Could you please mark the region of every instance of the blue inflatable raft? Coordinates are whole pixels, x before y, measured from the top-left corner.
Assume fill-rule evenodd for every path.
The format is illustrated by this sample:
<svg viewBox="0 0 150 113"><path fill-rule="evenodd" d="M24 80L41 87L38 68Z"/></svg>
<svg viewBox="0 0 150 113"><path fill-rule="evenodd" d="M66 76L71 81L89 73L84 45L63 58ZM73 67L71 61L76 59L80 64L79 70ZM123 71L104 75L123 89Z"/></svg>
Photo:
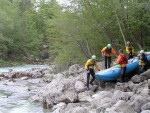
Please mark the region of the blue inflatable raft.
<svg viewBox="0 0 150 113"><path fill-rule="evenodd" d="M120 72L121 68L116 67L118 66L114 66L110 68L105 70L100 71L95 74L96 79L99 80L106 81L110 81L117 80L119 78L120 74ZM134 71L138 68L138 61L139 63L138 57L135 57L135 58L128 60L128 63L126 67L126 75L133 72ZM150 62L150 52L146 52L147 57Z"/></svg>

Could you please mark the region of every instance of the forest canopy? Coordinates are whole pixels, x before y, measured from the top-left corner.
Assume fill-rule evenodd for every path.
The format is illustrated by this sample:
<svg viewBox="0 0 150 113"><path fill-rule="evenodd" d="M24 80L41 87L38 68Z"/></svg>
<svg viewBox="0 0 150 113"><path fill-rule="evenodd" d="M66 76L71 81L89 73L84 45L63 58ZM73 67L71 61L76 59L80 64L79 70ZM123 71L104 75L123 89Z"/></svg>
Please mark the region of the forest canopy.
<svg viewBox="0 0 150 113"><path fill-rule="evenodd" d="M68 4L60 5L58 1L54 0L0 0L0 56L2 60L11 59L21 60L25 57L36 56L41 57L43 50L43 45L48 45L48 52L50 57L53 56L53 62L64 64L83 63L93 54L97 55L100 60L101 57L100 50L110 42L117 51L121 48L125 50L125 46L127 41L131 42L135 48L136 52L143 48L146 52L150 50L150 0L70 0Z"/></svg>

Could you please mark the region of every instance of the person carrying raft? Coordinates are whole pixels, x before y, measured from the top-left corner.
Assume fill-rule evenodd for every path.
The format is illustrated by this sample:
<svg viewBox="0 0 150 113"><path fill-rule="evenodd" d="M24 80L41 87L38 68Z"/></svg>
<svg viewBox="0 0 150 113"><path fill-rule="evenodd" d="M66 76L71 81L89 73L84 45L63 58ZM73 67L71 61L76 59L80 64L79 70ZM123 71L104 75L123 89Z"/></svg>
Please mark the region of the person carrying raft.
<svg viewBox="0 0 150 113"><path fill-rule="evenodd" d="M87 87L87 90L89 90L89 84L90 76L91 74L92 78L90 82L91 85L92 83L95 79L94 65L97 69L98 70L100 71L100 69L97 63L96 62L96 56L94 55L90 58L92 59L87 60L86 65L85 63L85 68L87 71L87 85L86 83Z"/></svg>
<svg viewBox="0 0 150 113"><path fill-rule="evenodd" d="M132 59L134 55L134 48L129 41L127 42L126 51L128 55L128 59Z"/></svg>
<svg viewBox="0 0 150 113"><path fill-rule="evenodd" d="M121 66L120 77L121 82L125 82L125 76L126 70L126 66L128 62L127 56L124 54L122 49L119 50L119 55L117 59L116 63L119 64L120 68Z"/></svg>
<svg viewBox="0 0 150 113"><path fill-rule="evenodd" d="M138 74L140 74L147 70L147 66L150 64L145 54L144 50L141 50L140 53L140 55L138 59L139 59L139 69Z"/></svg>
<svg viewBox="0 0 150 113"><path fill-rule="evenodd" d="M112 48L111 44L106 44L108 45L101 50L103 57L104 55L105 63L105 69L110 68L111 60L112 52L115 56L116 54L116 58L117 57L115 49Z"/></svg>

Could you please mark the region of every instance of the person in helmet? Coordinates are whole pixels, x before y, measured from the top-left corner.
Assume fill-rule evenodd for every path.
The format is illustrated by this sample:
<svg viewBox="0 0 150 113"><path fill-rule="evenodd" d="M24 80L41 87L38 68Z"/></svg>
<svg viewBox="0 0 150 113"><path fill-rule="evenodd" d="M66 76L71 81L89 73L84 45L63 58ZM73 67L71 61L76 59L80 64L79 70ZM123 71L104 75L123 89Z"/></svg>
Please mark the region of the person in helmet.
<svg viewBox="0 0 150 113"><path fill-rule="evenodd" d="M122 49L119 50L119 55L117 59L116 63L120 65L121 69L120 74L120 78L121 82L125 82L125 76L126 70L126 66L128 62L127 56L124 54Z"/></svg>
<svg viewBox="0 0 150 113"><path fill-rule="evenodd" d="M127 42L126 51L128 55L128 59L132 59L134 55L134 48L129 41Z"/></svg>
<svg viewBox="0 0 150 113"><path fill-rule="evenodd" d="M104 57L105 61L105 66L106 70L108 68L110 68L111 60L111 58L112 54L116 55L117 58L116 52L115 49L112 48L111 44L107 44L107 46L102 49L101 52Z"/></svg>
<svg viewBox="0 0 150 113"><path fill-rule="evenodd" d="M86 65L85 63L85 68L87 71L87 90L89 90L89 80L91 85L92 83L95 79L94 65L97 69L98 70L100 71L99 67L96 62L96 56L94 55L90 58L92 59L87 60ZM90 74L92 77L91 82L90 79Z"/></svg>
<svg viewBox="0 0 150 113"><path fill-rule="evenodd" d="M145 54L144 50L142 50L140 51L139 60L139 70L138 74L140 74L145 71L147 70L147 65L149 65L149 62Z"/></svg>

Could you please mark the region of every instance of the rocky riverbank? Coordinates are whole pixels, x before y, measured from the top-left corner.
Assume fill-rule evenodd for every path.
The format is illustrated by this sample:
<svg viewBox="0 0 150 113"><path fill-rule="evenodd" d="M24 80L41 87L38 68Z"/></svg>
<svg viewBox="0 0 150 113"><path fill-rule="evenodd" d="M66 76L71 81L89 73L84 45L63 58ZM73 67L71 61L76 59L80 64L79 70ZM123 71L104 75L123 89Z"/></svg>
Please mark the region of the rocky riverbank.
<svg viewBox="0 0 150 113"><path fill-rule="evenodd" d="M74 65L70 67L68 71L63 72L56 75L51 75L52 81L44 87L39 89L37 94L31 98L33 99L31 100L38 102L42 102L44 107L51 110L54 113L150 113L150 81L150 70L140 75L136 75L131 78L131 80L125 83L121 83L119 82L115 83L111 82L102 83L98 82L95 82L93 86L91 86L89 91L86 91L85 82L86 84L86 74L85 70L78 65Z"/></svg>
<svg viewBox="0 0 150 113"><path fill-rule="evenodd" d="M57 74L53 74L53 68L41 69L33 69L29 71L21 72L13 72L13 71L5 73L1 73L1 84L6 86L2 88L6 88L11 87L10 83L15 84L20 80L23 86L29 82L37 80L36 85L38 85L41 87L27 87L31 85L27 85L26 87L21 87L25 90L15 92L14 94L23 94L22 92L26 91L25 96L26 99L30 99L33 103L37 103L41 105L44 109L51 110L48 112L57 113L150 113L150 70L147 71L140 75L136 75L132 77L130 81L124 83L116 82L108 82L104 83L104 82L95 81L93 85L91 86L89 91L86 91L85 82L86 84L86 72L83 68L76 64L71 66L68 70ZM12 94L7 97L5 98L10 98ZM37 112L40 113L47 113L45 112ZM24 81L28 81L27 83ZM16 85L14 85L17 89Z"/></svg>

